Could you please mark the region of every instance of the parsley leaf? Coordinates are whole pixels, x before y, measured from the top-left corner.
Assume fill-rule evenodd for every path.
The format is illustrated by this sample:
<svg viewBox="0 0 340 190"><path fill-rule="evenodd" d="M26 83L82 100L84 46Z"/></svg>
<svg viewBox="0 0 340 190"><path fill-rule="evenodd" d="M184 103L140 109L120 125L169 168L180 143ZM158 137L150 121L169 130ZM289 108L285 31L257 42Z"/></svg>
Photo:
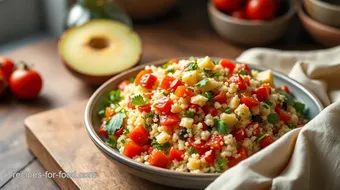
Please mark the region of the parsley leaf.
<svg viewBox="0 0 340 190"><path fill-rule="evenodd" d="M224 111L224 113L230 114L231 112L232 114L232 109L229 107L227 107Z"/></svg>
<svg viewBox="0 0 340 190"><path fill-rule="evenodd" d="M295 129L297 126L298 125L292 124L287 124L287 127L291 129Z"/></svg>
<svg viewBox="0 0 340 190"><path fill-rule="evenodd" d="M129 129L128 128L124 128L123 134L125 135L129 133Z"/></svg>
<svg viewBox="0 0 340 190"><path fill-rule="evenodd" d="M189 111L185 111L184 114L184 116L189 118L193 118L195 114L195 112Z"/></svg>
<svg viewBox="0 0 340 190"><path fill-rule="evenodd" d="M287 105L293 105L294 103L294 99L291 95L286 92L282 90L278 90L278 93L284 96L285 96L286 100L285 103L286 101Z"/></svg>
<svg viewBox="0 0 340 190"><path fill-rule="evenodd" d="M261 140L267 136L268 136L268 134L264 134L256 138L255 142L256 142L257 145Z"/></svg>
<svg viewBox="0 0 340 190"><path fill-rule="evenodd" d="M264 103L262 104L261 104L263 108L268 109L269 109L268 105Z"/></svg>
<svg viewBox="0 0 340 190"><path fill-rule="evenodd" d="M214 65L218 65L219 63L219 61L217 60L212 60L212 61Z"/></svg>
<svg viewBox="0 0 340 190"><path fill-rule="evenodd" d="M305 109L305 104L304 104L300 102L294 102L293 106L297 112L303 114Z"/></svg>
<svg viewBox="0 0 340 190"><path fill-rule="evenodd" d="M228 124L227 124L222 120L216 119L212 120L214 121L214 126L219 133L224 134L228 134L230 132L230 128Z"/></svg>
<svg viewBox="0 0 340 190"><path fill-rule="evenodd" d="M115 115L110 119L106 122L105 126L105 130L108 131L108 132L111 136L116 130L120 129L123 123L123 119L127 116L123 113L118 113Z"/></svg>
<svg viewBox="0 0 340 190"><path fill-rule="evenodd" d="M209 80L210 79L206 78L202 80L197 83L198 88L199 87L202 87L208 84Z"/></svg>
<svg viewBox="0 0 340 190"><path fill-rule="evenodd" d="M220 172L224 171L226 163L227 163L228 159L226 158L222 158L218 160L217 159L217 164L218 168L217 168L219 172Z"/></svg>
<svg viewBox="0 0 340 190"><path fill-rule="evenodd" d="M113 90L111 91L110 91L109 95L109 99L110 103L114 104L118 103L121 99L120 93L122 92L119 90Z"/></svg>
<svg viewBox="0 0 340 190"><path fill-rule="evenodd" d="M169 62L164 63L161 67L164 69L167 69L168 67L171 63Z"/></svg>
<svg viewBox="0 0 340 190"><path fill-rule="evenodd" d="M116 141L113 137L113 135L110 135L106 142L106 144L107 144L112 147L116 147Z"/></svg>
<svg viewBox="0 0 340 190"><path fill-rule="evenodd" d="M122 139L119 141L123 144L126 142L124 141L126 140Z"/></svg>
<svg viewBox="0 0 340 190"><path fill-rule="evenodd" d="M145 123L145 126L144 126L147 130L149 133L151 130L151 125Z"/></svg>
<svg viewBox="0 0 340 190"><path fill-rule="evenodd" d="M165 70L169 73L171 73L175 72L174 68L172 68Z"/></svg>
<svg viewBox="0 0 340 190"><path fill-rule="evenodd" d="M192 154L196 154L197 152L195 148L191 147L190 146L189 153Z"/></svg>
<svg viewBox="0 0 340 190"><path fill-rule="evenodd" d="M206 92L202 95L207 98L210 103L213 99L213 94L210 90L209 92Z"/></svg>
<svg viewBox="0 0 340 190"><path fill-rule="evenodd" d="M129 82L133 83L135 80L134 76L133 78L132 76L130 79L129 77Z"/></svg>
<svg viewBox="0 0 340 190"><path fill-rule="evenodd" d="M208 68L204 68L204 70L203 68L204 72L208 73L212 71L212 70Z"/></svg>
<svg viewBox="0 0 340 190"><path fill-rule="evenodd" d="M133 97L131 103L132 101L132 105L137 106L142 106L147 104L147 100L146 100L140 95L135 96Z"/></svg>
<svg viewBox="0 0 340 190"><path fill-rule="evenodd" d="M144 116L144 119L151 118L153 117L154 113L153 112L149 112L148 114Z"/></svg>
<svg viewBox="0 0 340 190"><path fill-rule="evenodd" d="M243 70L238 71L238 74L243 75L247 75L247 72L246 71L242 69Z"/></svg>
<svg viewBox="0 0 340 190"><path fill-rule="evenodd" d="M211 74L208 76L212 78L214 77L217 76L220 76L220 73L219 72L215 72Z"/></svg>
<svg viewBox="0 0 340 190"><path fill-rule="evenodd" d="M268 115L267 118L269 123L273 124L277 124L279 119L279 118L278 114L274 113L272 113Z"/></svg>
<svg viewBox="0 0 340 190"><path fill-rule="evenodd" d="M151 142L152 147L160 150L166 150L170 148L170 144L168 142L163 144L159 144L156 140L157 139L153 139L152 144Z"/></svg>
<svg viewBox="0 0 340 190"><path fill-rule="evenodd" d="M274 105L273 104L272 102L268 101L264 101L264 103L270 106Z"/></svg>
<svg viewBox="0 0 340 190"><path fill-rule="evenodd" d="M185 70L186 71L190 71L199 69L198 68L198 64L195 62L194 62L189 65L188 66Z"/></svg>

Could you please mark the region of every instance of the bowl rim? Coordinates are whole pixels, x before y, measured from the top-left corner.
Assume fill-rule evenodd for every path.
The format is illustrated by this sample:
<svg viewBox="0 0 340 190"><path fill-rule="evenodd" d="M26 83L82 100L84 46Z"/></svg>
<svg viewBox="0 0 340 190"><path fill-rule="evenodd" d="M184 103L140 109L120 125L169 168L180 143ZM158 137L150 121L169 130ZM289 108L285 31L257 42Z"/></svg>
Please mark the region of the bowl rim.
<svg viewBox="0 0 340 190"><path fill-rule="evenodd" d="M309 1L314 4L325 9L329 9L335 11L340 12L340 5L337 5L322 1L318 0L306 0L304 1Z"/></svg>
<svg viewBox="0 0 340 190"><path fill-rule="evenodd" d="M259 20L253 21L255 20L236 19L218 10L213 4L213 0L209 0L207 4L208 4L208 12L209 12L214 16L223 21L226 22L242 25L247 26L257 26L268 25L276 23L283 21L288 20L294 16L295 12L295 10L293 2L290 0L288 1L289 5L289 7L288 11L284 14L276 18L269 20Z"/></svg>
<svg viewBox="0 0 340 190"><path fill-rule="evenodd" d="M201 173L197 174L186 172L180 172L162 168L150 166L142 163L140 163L121 154L117 151L103 142L94 129L94 126L92 126L92 118L91 118L94 102L98 100L99 96L106 87L111 84L112 81L116 80L125 75L129 72L132 72L143 69L147 65L159 65L171 59L162 59L160 60L154 61L146 63L125 71L113 77L100 86L93 94L89 100L86 106L84 116L85 122L85 126L90 138L99 149L104 152L108 155L113 159L121 164L126 165L135 169L151 174L155 174L163 176L170 176L173 178L180 178L184 177L187 179L192 179L196 180L198 178L202 180L214 179L222 173ZM282 73L272 69L274 76L280 77L288 81L294 85L299 88L310 97L317 103L318 111L321 112L324 107L320 100L311 91L307 89L301 84L293 79ZM253 64L249 64L251 68L261 70L266 70L267 68ZM178 57L175 59L187 59L190 57ZM236 63L241 63L233 59L228 59ZM211 57L211 59L222 59L219 57Z"/></svg>
<svg viewBox="0 0 340 190"><path fill-rule="evenodd" d="M307 21L308 22L316 28L320 28L318 29L322 30L339 35L340 35L340 27L339 29L322 23L315 20L308 15L304 9L304 5L302 2L298 9L298 15L303 22Z"/></svg>

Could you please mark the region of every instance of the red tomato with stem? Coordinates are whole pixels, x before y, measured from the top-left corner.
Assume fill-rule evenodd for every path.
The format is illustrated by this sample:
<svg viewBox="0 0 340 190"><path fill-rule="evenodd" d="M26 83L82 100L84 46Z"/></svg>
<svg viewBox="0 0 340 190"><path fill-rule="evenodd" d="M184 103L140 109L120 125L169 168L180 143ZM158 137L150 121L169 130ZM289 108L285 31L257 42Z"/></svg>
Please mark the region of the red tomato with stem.
<svg viewBox="0 0 340 190"><path fill-rule="evenodd" d="M208 143L210 147L210 149L215 150L221 150L224 143L223 143L224 141L222 136L220 135L212 135L212 136L208 141Z"/></svg>
<svg viewBox="0 0 340 190"><path fill-rule="evenodd" d="M245 10L244 9L240 9L238 10L234 10L231 14L231 16L236 18L239 19L247 19L247 15Z"/></svg>
<svg viewBox="0 0 340 190"><path fill-rule="evenodd" d="M215 151L211 150L206 152L205 152L203 156L203 157L208 164L213 165L215 161L216 157L215 155Z"/></svg>
<svg viewBox="0 0 340 190"><path fill-rule="evenodd" d="M242 0L213 0L213 2L216 8L222 11L227 12L235 10L241 7L242 3Z"/></svg>
<svg viewBox="0 0 340 190"><path fill-rule="evenodd" d="M235 137L235 138L237 141L241 141L245 139L247 136L245 128L238 128L234 130L230 133Z"/></svg>
<svg viewBox="0 0 340 190"><path fill-rule="evenodd" d="M252 97L247 95L242 95L241 98L241 103L245 104L246 106L250 108L253 107L258 106L260 102Z"/></svg>
<svg viewBox="0 0 340 190"><path fill-rule="evenodd" d="M166 168L169 163L169 159L168 156L167 156L161 151L157 149L153 149L153 150L149 156L148 161L150 164L150 165L163 168Z"/></svg>
<svg viewBox="0 0 340 190"><path fill-rule="evenodd" d="M227 99L226 93L224 92L220 92L218 95L213 98L214 103L215 102L218 102L222 104L225 103L226 103Z"/></svg>
<svg viewBox="0 0 340 190"><path fill-rule="evenodd" d="M155 109L159 111L159 112L163 112L166 113L170 112L171 108L171 107L173 104L173 100L172 100L168 97L163 96L161 97L155 101L154 105Z"/></svg>
<svg viewBox="0 0 340 190"><path fill-rule="evenodd" d="M248 156L247 149L243 147L241 147L237 149L237 153L241 155L237 158L231 157L228 158L228 162L227 164L229 168L230 168L236 165L243 160L246 160L244 159L248 158Z"/></svg>
<svg viewBox="0 0 340 190"><path fill-rule="evenodd" d="M28 99L32 99L36 98L39 94L42 88L42 79L39 73L29 68L25 63L21 63L21 64L18 69L14 71L11 75L9 79L9 85L12 92L17 98L26 100Z"/></svg>
<svg viewBox="0 0 340 190"><path fill-rule="evenodd" d="M254 20L265 20L274 18L276 15L277 8L276 7L276 1L274 0L249 0L246 5L246 9L247 17Z"/></svg>
<svg viewBox="0 0 340 190"><path fill-rule="evenodd" d="M219 63L220 63L220 65L224 68L228 68L229 70L229 74L232 74L236 66L234 63L226 59L222 58Z"/></svg>
<svg viewBox="0 0 340 190"><path fill-rule="evenodd" d="M15 64L14 63L11 59L4 57L0 57L0 70L2 70L4 72L6 80L7 79L9 79L10 75L11 75L15 68Z"/></svg>
<svg viewBox="0 0 340 190"><path fill-rule="evenodd" d="M184 159L184 155L185 151L177 149L173 147L172 147L169 152L169 159L172 160L182 161Z"/></svg>
<svg viewBox="0 0 340 190"><path fill-rule="evenodd" d="M188 139L189 146L195 148L196 151L201 155L205 153L206 151L210 150L210 148L207 144L206 141L202 140L201 141L199 144L195 144L195 142L194 138L191 137L189 138Z"/></svg>
<svg viewBox="0 0 340 190"><path fill-rule="evenodd" d="M142 146L135 144L137 143L131 142L129 142L124 145L124 150L123 154L128 157L131 158L135 157L136 156L141 154L144 150Z"/></svg>
<svg viewBox="0 0 340 190"><path fill-rule="evenodd" d="M149 133L143 125L140 125L138 126L131 131L128 135L128 136L132 141L141 146L146 144L149 140Z"/></svg>
<svg viewBox="0 0 340 190"><path fill-rule="evenodd" d="M274 142L273 138L271 136L267 136L263 138L259 143L261 148L265 148L266 147Z"/></svg>

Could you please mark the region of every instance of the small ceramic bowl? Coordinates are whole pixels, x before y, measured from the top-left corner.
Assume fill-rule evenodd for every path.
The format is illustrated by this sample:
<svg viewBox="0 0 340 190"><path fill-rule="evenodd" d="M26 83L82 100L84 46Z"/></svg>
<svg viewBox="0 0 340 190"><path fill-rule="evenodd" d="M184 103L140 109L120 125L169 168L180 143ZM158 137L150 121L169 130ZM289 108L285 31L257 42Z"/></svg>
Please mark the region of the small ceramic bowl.
<svg viewBox="0 0 340 190"><path fill-rule="evenodd" d="M299 8L298 13L300 19L306 30L311 36L314 40L323 45L329 47L340 45L340 28L337 28L326 25L319 22L311 18L305 11L303 6L302 4ZM339 19L336 20L340 20L340 16Z"/></svg>
<svg viewBox="0 0 340 190"><path fill-rule="evenodd" d="M307 13L314 19L318 21L323 24L335 27L340 28L340 3L338 0L338 4L333 4L320 0L304 0L305 8Z"/></svg>
<svg viewBox="0 0 340 190"><path fill-rule="evenodd" d="M250 46L259 46L267 44L272 42L282 37L286 30L295 12L291 2L286 1L282 1L282 3L287 3L287 9L284 14L278 17L271 20L265 21L243 20L232 17L216 9L214 5L211 0L208 3L208 11L209 17L213 27L218 34L229 41L240 44Z"/></svg>
<svg viewBox="0 0 340 190"><path fill-rule="evenodd" d="M108 146L96 132L101 124L101 122L97 114L99 110L103 109L110 91L117 88L118 84L122 81L135 76L140 70L144 69L145 65L141 65L139 66L124 72L115 76L102 85L91 97L86 107L85 114L85 120L86 128L92 141L103 154L113 162L124 169L128 172L141 178L160 184L174 187L196 189L203 189L216 179L221 174L199 174L179 172L147 165L135 161L119 153L119 151ZM280 86L287 85L298 101L305 103L310 118L314 118L323 108L319 100L310 92L297 82L282 74L277 72L273 72L275 83ZM153 65L160 66L165 63L169 59L153 62L146 65ZM260 71L267 70L264 68L249 64L249 67ZM177 58L181 60L185 58Z"/></svg>

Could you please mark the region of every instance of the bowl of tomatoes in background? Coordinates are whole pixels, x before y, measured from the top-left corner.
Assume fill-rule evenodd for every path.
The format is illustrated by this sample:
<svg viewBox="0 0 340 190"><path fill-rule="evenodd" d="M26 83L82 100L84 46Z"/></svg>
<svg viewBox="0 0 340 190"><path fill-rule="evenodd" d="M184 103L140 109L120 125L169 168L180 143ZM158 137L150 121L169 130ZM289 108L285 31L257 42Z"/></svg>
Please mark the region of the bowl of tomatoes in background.
<svg viewBox="0 0 340 190"><path fill-rule="evenodd" d="M271 43L283 36L288 27L291 20L295 14L295 10L292 2L288 0L210 0L208 3L208 10L210 21L213 27L218 34L225 39L231 42L243 45L252 46L258 46Z"/></svg>

